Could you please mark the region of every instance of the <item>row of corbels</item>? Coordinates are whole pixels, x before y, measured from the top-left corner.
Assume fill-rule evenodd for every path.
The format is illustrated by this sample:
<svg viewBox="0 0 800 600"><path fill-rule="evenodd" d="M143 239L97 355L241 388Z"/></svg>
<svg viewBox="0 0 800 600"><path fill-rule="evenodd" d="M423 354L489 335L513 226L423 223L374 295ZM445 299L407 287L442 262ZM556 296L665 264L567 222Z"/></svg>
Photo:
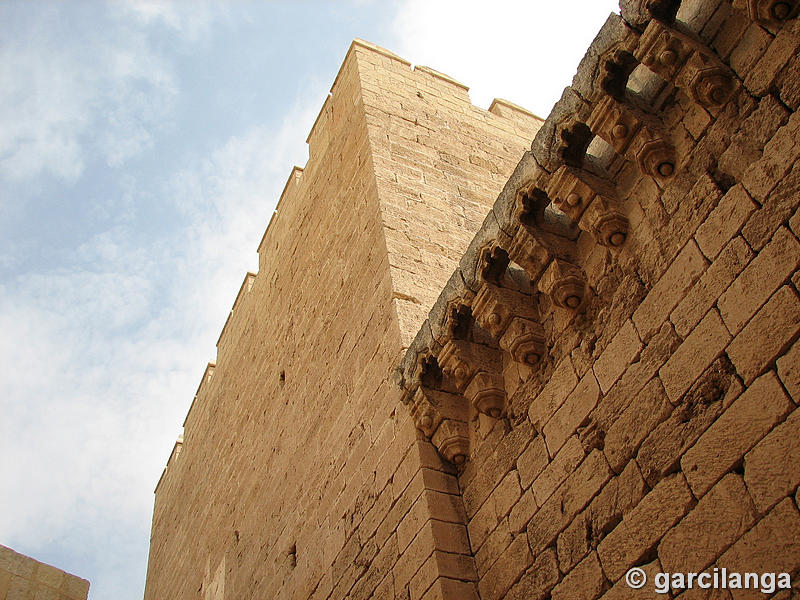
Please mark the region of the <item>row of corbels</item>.
<svg viewBox="0 0 800 600"><path fill-rule="evenodd" d="M469 457L469 421L475 412L497 419L506 417L508 401L503 374L510 360L524 369L534 369L545 360L548 346L539 309L538 294L546 294L555 310L584 311L591 293L579 261L577 242L581 231L591 234L596 242L614 252L622 250L628 237L629 222L621 207L620 165L633 166L639 176L649 176L662 188L681 169L681 160L659 115L667 98L676 93L684 94L716 118L741 88L741 82L715 53L692 36L657 19L650 20L641 33L613 14L588 52L576 76L512 176L407 353L397 376L417 427L448 461L462 465ZM659 91L645 102L627 90L628 78L640 64L664 82ZM612 149L616 157L602 169L595 169L585 154L595 136ZM763 12L765 3L755 3L754 10ZM789 15L797 11L793 3Z"/></svg>

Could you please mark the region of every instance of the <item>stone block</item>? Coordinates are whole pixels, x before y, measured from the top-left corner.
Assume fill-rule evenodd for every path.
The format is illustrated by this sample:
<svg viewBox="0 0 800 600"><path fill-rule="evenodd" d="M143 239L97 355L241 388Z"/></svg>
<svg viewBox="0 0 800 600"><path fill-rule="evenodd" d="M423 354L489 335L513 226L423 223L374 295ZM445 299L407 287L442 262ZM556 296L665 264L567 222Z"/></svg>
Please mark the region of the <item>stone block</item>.
<svg viewBox="0 0 800 600"><path fill-rule="evenodd" d="M581 380L576 387L543 428L544 437L549 455L556 456L563 445L576 431L596 405L600 397L600 390L594 373L590 370ZM630 330L636 335L634 328L631 323Z"/></svg>
<svg viewBox="0 0 800 600"><path fill-rule="evenodd" d="M731 336L720 318L719 313L712 309L706 315L700 323L684 341L666 363L659 371L659 375L670 400L675 404L700 375L720 354L730 341Z"/></svg>
<svg viewBox="0 0 800 600"><path fill-rule="evenodd" d="M761 209L753 213L747 221L742 230L742 234L753 249L759 251L767 244L779 227L796 213L800 200L796 190L800 187L800 165L796 164L791 171L777 183L775 187L766 198ZM800 135L800 131L795 129L795 135Z"/></svg>
<svg viewBox="0 0 800 600"><path fill-rule="evenodd" d="M639 563L650 548L654 546L665 533L688 512L694 503L694 499L682 474L678 474L663 479L635 508L625 515L621 523L605 537L598 547L598 554L605 574L612 582L620 578L630 567Z"/></svg>
<svg viewBox="0 0 800 600"><path fill-rule="evenodd" d="M750 530L746 533L718 559L717 565L738 573L753 572L758 573L773 572L777 573L784 572L793 573L800 565L800 515L795 504L791 498L787 498L777 505ZM753 597L752 590L731 590L735 600Z"/></svg>
<svg viewBox="0 0 800 600"><path fill-rule="evenodd" d="M551 495L584 459L585 452L577 436L571 436L549 464L533 482L531 489L538 506L542 506Z"/></svg>
<svg viewBox="0 0 800 600"><path fill-rule="evenodd" d="M485 575L478 584L479 593L482 600L499 600L503 598L510 588L533 561L526 536L520 534L511 544Z"/></svg>
<svg viewBox="0 0 800 600"><path fill-rule="evenodd" d="M754 255L747 243L740 237L735 237L716 258L671 314L670 318L679 336L686 338L701 319L712 307L720 296L743 270Z"/></svg>
<svg viewBox="0 0 800 600"><path fill-rule="evenodd" d="M699 572L705 569L734 542L752 527L756 519L756 511L740 476L733 474L728 474L714 486L678 524L665 534L658 547L658 557L665 571L672 572Z"/></svg>
<svg viewBox="0 0 800 600"><path fill-rule="evenodd" d="M782 383L796 404L800 404L800 342L795 342L791 349L777 361L777 372Z"/></svg>
<svg viewBox="0 0 800 600"><path fill-rule="evenodd" d="M633 314L633 321L642 339L646 341L656 332L688 290L704 271L708 263L695 242L690 240Z"/></svg>
<svg viewBox="0 0 800 600"><path fill-rule="evenodd" d="M617 333L595 362L593 367L593 371L604 394L609 390L631 363L635 361L642 347L639 335L632 321L628 320Z"/></svg>
<svg viewBox="0 0 800 600"><path fill-rule="evenodd" d="M553 586L559 581L560 575L554 549L550 548L544 551L537 556L533 563L520 580L511 588L504 600L545 600Z"/></svg>
<svg viewBox="0 0 800 600"><path fill-rule="evenodd" d="M620 416L611 426L606 433L604 441L604 453L611 467L616 473L620 473L630 459L635 456L641 444L658 424L668 417L673 408L666 396L658 378L654 378L641 390Z"/></svg>
<svg viewBox="0 0 800 600"><path fill-rule="evenodd" d="M800 243L785 227L781 227L775 234L770 242L749 264L717 302L720 313L728 329L733 333L738 333L781 284L789 277L800 264Z"/></svg>
<svg viewBox="0 0 800 600"><path fill-rule="evenodd" d="M800 37L794 29L788 27L781 30L768 46L756 65L750 72L745 80L745 87L756 96L761 96L768 92L773 85L779 73L791 58L797 54L797 50L800 45Z"/></svg>
<svg viewBox="0 0 800 600"><path fill-rule="evenodd" d="M596 552L592 552L571 571L552 591L551 596L552 600L594 600L602 594L606 587L606 580L601 567Z"/></svg>
<svg viewBox="0 0 800 600"><path fill-rule="evenodd" d="M703 254L710 260L714 260L719 253L738 232L750 216L758 207L741 184L737 184L726 193L704 223L699 226L695 234L695 239Z"/></svg>
<svg viewBox="0 0 800 600"><path fill-rule="evenodd" d="M794 406L784 392L773 372L769 372L758 379L719 416L712 426L707 429L694 446L685 453L681 461L681 466L693 491L698 498L705 494L721 477L738 463L746 453L792 410Z"/></svg>
<svg viewBox="0 0 800 600"><path fill-rule="evenodd" d="M567 572L591 550L596 548L600 542L644 496L648 490L635 462L631 460L620 475L611 479L583 512L576 516L567 528L559 535L557 543L559 566L563 572Z"/></svg>
<svg viewBox="0 0 800 600"><path fill-rule="evenodd" d="M800 412L796 408L785 421L776 427L750 451L745 456L745 483L759 513L764 513L776 503L794 491L800 483Z"/></svg>
<svg viewBox="0 0 800 600"><path fill-rule="evenodd" d="M736 73L740 79L745 79L764 53L772 40L772 36L757 23L752 23L744 32L741 38L731 53L730 60L730 66Z"/></svg>
<svg viewBox="0 0 800 600"><path fill-rule="evenodd" d="M800 327L800 299L792 286L788 285L779 289L751 320L729 345L727 353L747 386L782 354L796 337Z"/></svg>
<svg viewBox="0 0 800 600"><path fill-rule="evenodd" d="M612 475L605 459L600 451L596 450L589 455L534 515L527 525L528 539L532 553L537 554L553 543L559 534L602 488Z"/></svg>
<svg viewBox="0 0 800 600"><path fill-rule="evenodd" d="M544 388L530 404L528 416L536 431L541 432L545 424L566 399L579 382L569 356L565 357L556 367Z"/></svg>
<svg viewBox="0 0 800 600"><path fill-rule="evenodd" d="M531 441L527 447L519 457L516 464L520 479L520 484L523 489L527 489L533 481L544 469L549 463L549 457L543 435L536 435Z"/></svg>

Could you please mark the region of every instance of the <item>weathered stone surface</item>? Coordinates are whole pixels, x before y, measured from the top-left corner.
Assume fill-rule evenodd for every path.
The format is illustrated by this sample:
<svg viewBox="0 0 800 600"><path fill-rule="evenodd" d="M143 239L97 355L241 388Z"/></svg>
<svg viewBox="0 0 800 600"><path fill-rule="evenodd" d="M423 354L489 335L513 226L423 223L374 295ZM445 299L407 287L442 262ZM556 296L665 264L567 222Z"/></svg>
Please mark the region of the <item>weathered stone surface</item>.
<svg viewBox="0 0 800 600"><path fill-rule="evenodd" d="M711 308L719 297L742 271L754 255L752 251L742 237L736 237L726 245L724 249L716 258L671 314L670 319L674 325L677 333L683 338L687 337L702 318Z"/></svg>
<svg viewBox="0 0 800 600"><path fill-rule="evenodd" d="M758 207L741 184L737 184L727 192L705 222L698 227L695 238L704 255L710 260L714 260L727 243L738 233L745 222Z"/></svg>
<svg viewBox="0 0 800 600"><path fill-rule="evenodd" d="M633 315L633 321L642 339L647 340L657 331L686 292L704 271L708 263L694 241L690 241L684 248L669 268L653 288Z"/></svg>
<svg viewBox="0 0 800 600"><path fill-rule="evenodd" d="M674 528L667 532L658 547L659 560L665 571L672 572L699 572L705 569L725 550L735 541L750 529L756 520L756 511L740 476L733 474L728 474L707 493L698 503Z"/></svg>
<svg viewBox="0 0 800 600"><path fill-rule="evenodd" d="M786 421L777 426L751 450L745 456L745 480L748 491L760 513L767 511L772 505L791 493L800 483L800 413L796 408Z"/></svg>
<svg viewBox="0 0 800 600"><path fill-rule="evenodd" d="M791 349L777 361L777 371L783 385L789 393L796 404L800 404L800 342L795 342Z"/></svg>
<svg viewBox="0 0 800 600"><path fill-rule="evenodd" d="M706 493L719 478L741 460L745 453L766 435L794 406L786 396L773 372L768 372L757 380L738 398L725 411L686 453L681 460L681 466L694 493L699 497Z"/></svg>
<svg viewBox="0 0 800 600"><path fill-rule="evenodd" d="M637 395L620 416L618 420L612 424L606 433L604 443L604 453L611 467L615 472L619 473L625 465L636 453L640 445L657 425L669 416L674 408L667 398L659 380L654 377Z"/></svg>
<svg viewBox="0 0 800 600"><path fill-rule="evenodd" d="M579 600L593 600L601 595L606 586L606 581L596 553L592 552L568 574L551 592L551 599L556 600L574 599Z"/></svg>
<svg viewBox="0 0 800 600"><path fill-rule="evenodd" d="M722 321L717 311L712 309L686 339L659 371L659 375L669 398L675 404L685 392L729 343L731 336Z"/></svg>
<svg viewBox="0 0 800 600"><path fill-rule="evenodd" d="M800 515L792 498L787 498L777 505L718 559L717 565L736 572L754 572L758 573L771 572L795 572L800 564ZM737 599L747 597L746 590L733 590L733 596Z"/></svg>
<svg viewBox="0 0 800 600"><path fill-rule="evenodd" d="M772 297L759 311L731 343L727 351L728 355L740 374L745 384L748 385L785 351L800 330L800 299L792 286L783 286Z"/></svg>
<svg viewBox="0 0 800 600"><path fill-rule="evenodd" d="M554 549L547 549L537 556L534 562L522 578L509 591L505 600L544 600L552 587L556 584L560 576Z"/></svg>
<svg viewBox="0 0 800 600"><path fill-rule="evenodd" d="M624 516L622 522L598 545L598 553L605 575L614 582L629 568L638 563L649 549L678 521L686 514L695 502L682 474L678 474L664 479L630 512Z"/></svg>
<svg viewBox="0 0 800 600"><path fill-rule="evenodd" d="M552 456L556 456L566 440L575 433L578 427L595 407L600 397L600 390L593 372L589 371L581 380L576 387L543 428L544 437L547 445L548 453Z"/></svg>

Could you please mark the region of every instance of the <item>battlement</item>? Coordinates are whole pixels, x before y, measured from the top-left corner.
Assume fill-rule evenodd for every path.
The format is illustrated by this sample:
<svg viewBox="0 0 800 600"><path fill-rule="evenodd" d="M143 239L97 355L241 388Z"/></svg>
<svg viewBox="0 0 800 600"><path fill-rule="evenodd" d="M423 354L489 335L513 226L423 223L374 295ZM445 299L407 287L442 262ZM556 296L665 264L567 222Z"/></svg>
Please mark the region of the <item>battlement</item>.
<svg viewBox="0 0 800 600"><path fill-rule="evenodd" d="M274 598L280 587L290 596L307 597L306 592L320 586L342 548L343 514L353 511L369 476L366 451L386 456L379 491L394 496L390 476L415 439L407 416L396 413L398 396L386 377L422 311L426 310L477 227L542 120L508 102L497 100L490 111L472 106L466 86L428 67L415 66L386 50L357 39L352 44L307 139L310 154L304 167L293 167L258 247L260 270L245 277L218 339L216 361L207 366L184 423L184 436L175 445L157 486L147 597L181 597L181 591L217 589L217 577L236 582L238 575L223 568L228 544L258 544L273 560L252 567L263 574L243 595ZM178 580L168 557L187 550L180 540L188 530L204 533L204 546L190 549ZM226 509L258 500L264 505L251 515ZM309 552L319 537L328 540L320 553ZM281 558L292 555L300 576ZM205 573L193 569L196 564L209 564ZM260 551L252 550L246 560L254 562Z"/></svg>

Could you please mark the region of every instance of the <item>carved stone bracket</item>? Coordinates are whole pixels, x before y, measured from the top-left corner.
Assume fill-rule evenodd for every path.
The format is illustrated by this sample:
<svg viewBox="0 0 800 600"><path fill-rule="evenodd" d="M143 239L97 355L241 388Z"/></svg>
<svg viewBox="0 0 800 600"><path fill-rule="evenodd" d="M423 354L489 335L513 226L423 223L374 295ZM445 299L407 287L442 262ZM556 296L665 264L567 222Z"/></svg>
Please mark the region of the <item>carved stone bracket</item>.
<svg viewBox="0 0 800 600"><path fill-rule="evenodd" d="M479 413L485 414L493 418L500 418L505 413L506 401L506 395L503 377L501 373L492 373L485 371L478 371L464 391L464 395Z"/></svg>
<svg viewBox="0 0 800 600"><path fill-rule="evenodd" d="M680 88L684 88L693 100L713 112L723 106L732 98L739 86L738 80L730 69L709 49L696 40L657 21L652 21L642 37L637 55L643 63L656 73ZM788 2L759 2L759 6L773 6ZM778 12L782 14L784 9L779 8ZM789 7L790 14L795 8Z"/></svg>
<svg viewBox="0 0 800 600"><path fill-rule="evenodd" d="M554 259L539 281L539 288L549 295L555 305L573 311L579 311L584 305L586 297L586 288L585 279L580 268L573 264L559 259Z"/></svg>
<svg viewBox="0 0 800 600"><path fill-rule="evenodd" d="M538 322L520 317L514 317L500 340L500 347L507 351L515 361L532 366L536 365L544 358L546 351L546 341L543 328Z"/></svg>
<svg viewBox="0 0 800 600"><path fill-rule="evenodd" d="M605 96L596 106L589 120L588 124L592 131L608 143L619 155L624 155L635 136L643 124L641 116L637 111L610 96Z"/></svg>
<svg viewBox="0 0 800 600"><path fill-rule="evenodd" d="M499 340L510 324L513 318L519 316L538 321L538 309L532 296L508 289L486 282L476 296L472 306L473 314L480 325L492 335L495 339Z"/></svg>
<svg viewBox="0 0 800 600"><path fill-rule="evenodd" d="M420 386L414 395L411 405L411 414L417 428L430 440L445 459L458 465L464 464L469 454L469 430L467 421L468 415L462 398L456 395Z"/></svg>
<svg viewBox="0 0 800 600"><path fill-rule="evenodd" d="M658 21L652 20L648 25L640 40L638 47L634 52L635 57L652 71L668 81L672 80L689 57L694 49L689 39L669 29Z"/></svg>
<svg viewBox="0 0 800 600"><path fill-rule="evenodd" d="M738 88L738 81L727 67L718 65L708 65L706 61L702 61L700 56L696 60L692 60L691 69L687 69L685 76L688 80L687 89L693 100L710 111L715 112L722 108L734 95Z"/></svg>
<svg viewBox="0 0 800 600"><path fill-rule="evenodd" d="M673 177L677 168L677 159L674 149L671 144L662 138L658 138L647 141L642 145L637 154L637 160L640 170L644 173L652 177L661 183L665 182Z"/></svg>
<svg viewBox="0 0 800 600"><path fill-rule="evenodd" d="M571 218L579 223L580 228L593 234L598 243L608 247L615 248L622 246L627 238L628 226L627 218L616 208L611 197L616 194L610 185L589 174L564 166L551 179L549 193L554 198L553 203Z"/></svg>
<svg viewBox="0 0 800 600"><path fill-rule="evenodd" d="M748 0L748 8L751 19L764 22L783 22L797 15L798 4L797 0Z"/></svg>
<svg viewBox="0 0 800 600"><path fill-rule="evenodd" d="M478 411L496 418L504 413L506 396L502 379L502 356L497 349L464 340L450 340L445 346L440 354L439 359L445 373L452 377L458 390L469 400Z"/></svg>
<svg viewBox="0 0 800 600"><path fill-rule="evenodd" d="M583 216L580 223L581 228L592 233L598 243L613 249L621 247L626 242L629 226L629 221L613 204L609 199L603 196L597 196Z"/></svg>
<svg viewBox="0 0 800 600"><path fill-rule="evenodd" d="M532 281L538 280L553 258L558 258L574 263L575 246L574 242L567 238L523 225L521 225L516 232L508 251L511 258L515 263L524 269Z"/></svg>

